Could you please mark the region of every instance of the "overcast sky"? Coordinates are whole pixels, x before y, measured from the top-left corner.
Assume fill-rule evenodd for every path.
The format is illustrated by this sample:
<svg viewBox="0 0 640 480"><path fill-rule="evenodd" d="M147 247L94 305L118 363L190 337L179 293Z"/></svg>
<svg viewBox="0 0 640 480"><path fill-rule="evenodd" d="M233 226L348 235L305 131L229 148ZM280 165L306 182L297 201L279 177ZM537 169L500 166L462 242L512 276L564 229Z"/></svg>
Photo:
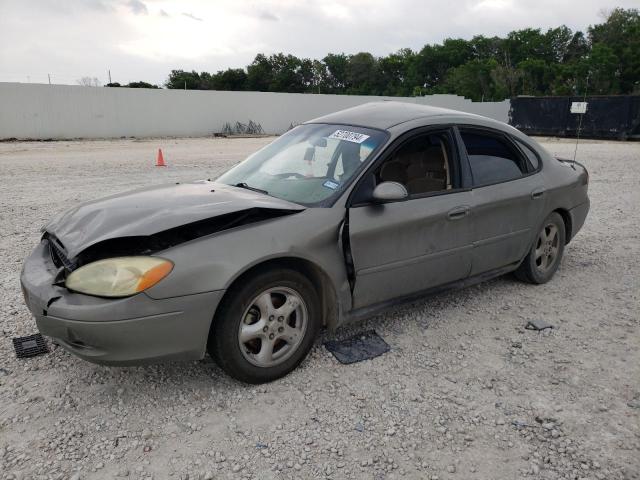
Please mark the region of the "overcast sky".
<svg viewBox="0 0 640 480"><path fill-rule="evenodd" d="M52 83L74 84L82 76L97 77L104 85L110 68L113 81L124 83L141 80L161 85L172 68L212 72L229 67L244 67L260 52L267 53L284 52L302 57L321 58L327 53L368 51L376 55L384 55L404 47L419 49L426 43L438 43L448 37L471 38L474 34L503 35L511 30L529 27L545 29L565 24L576 31L602 21L602 11L616 7L640 7L640 0L311 0L270 0L264 1L214 0L0 0L0 81L47 82L47 74L51 73Z"/></svg>

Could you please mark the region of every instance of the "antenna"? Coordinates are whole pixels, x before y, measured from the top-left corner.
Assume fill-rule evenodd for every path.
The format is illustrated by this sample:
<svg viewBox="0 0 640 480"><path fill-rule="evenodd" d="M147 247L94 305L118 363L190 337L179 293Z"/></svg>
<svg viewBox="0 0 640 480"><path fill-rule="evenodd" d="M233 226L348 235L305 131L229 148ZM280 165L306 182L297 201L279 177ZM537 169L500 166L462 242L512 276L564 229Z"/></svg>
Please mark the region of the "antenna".
<svg viewBox="0 0 640 480"><path fill-rule="evenodd" d="M585 106L585 111L584 113L580 113L579 122L577 132L576 143L574 151L574 155L573 160L574 162L576 160L578 145L579 140L580 136L582 122L584 115L585 112L586 114L586 104ZM583 103L586 103L586 100L588 88L588 84L591 73L591 71L589 71L587 75L586 80L585 89L583 97Z"/></svg>

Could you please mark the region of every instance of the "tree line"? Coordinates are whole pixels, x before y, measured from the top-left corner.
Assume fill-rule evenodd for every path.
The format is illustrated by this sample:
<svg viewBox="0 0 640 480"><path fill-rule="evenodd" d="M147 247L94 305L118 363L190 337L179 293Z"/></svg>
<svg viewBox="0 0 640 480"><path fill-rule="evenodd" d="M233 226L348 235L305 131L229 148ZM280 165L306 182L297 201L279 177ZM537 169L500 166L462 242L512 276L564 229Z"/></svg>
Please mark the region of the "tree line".
<svg viewBox="0 0 640 480"><path fill-rule="evenodd" d="M640 13L638 9L616 8L607 15L603 22L589 27L585 33L562 26L545 31L529 28L510 32L504 37L477 35L470 40L449 38L438 44L426 44L419 52L406 48L379 58L366 51L351 55L330 53L320 60L308 59L282 53L272 55L258 54L246 69L232 68L215 73L177 70L172 70L164 86L171 89L183 89L315 93L404 96L450 93L461 95L476 101L495 101L519 95L563 95L600 94L625 94L640 93Z"/></svg>
<svg viewBox="0 0 640 480"><path fill-rule="evenodd" d="M117 87L138 88L149 88L156 89L160 88L156 85L151 84L147 82L141 81L131 82L127 84L121 84L118 82L112 82L105 85L107 87Z"/></svg>

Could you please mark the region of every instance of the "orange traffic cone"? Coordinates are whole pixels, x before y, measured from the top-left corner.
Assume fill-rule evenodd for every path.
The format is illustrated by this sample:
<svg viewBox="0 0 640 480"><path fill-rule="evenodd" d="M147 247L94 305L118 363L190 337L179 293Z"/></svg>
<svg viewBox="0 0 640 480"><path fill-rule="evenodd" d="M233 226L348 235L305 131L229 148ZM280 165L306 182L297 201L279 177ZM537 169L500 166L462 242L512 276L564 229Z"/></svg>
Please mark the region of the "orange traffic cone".
<svg viewBox="0 0 640 480"><path fill-rule="evenodd" d="M166 167L165 160L164 162L163 154L161 149L158 149L157 159L156 164L157 167Z"/></svg>

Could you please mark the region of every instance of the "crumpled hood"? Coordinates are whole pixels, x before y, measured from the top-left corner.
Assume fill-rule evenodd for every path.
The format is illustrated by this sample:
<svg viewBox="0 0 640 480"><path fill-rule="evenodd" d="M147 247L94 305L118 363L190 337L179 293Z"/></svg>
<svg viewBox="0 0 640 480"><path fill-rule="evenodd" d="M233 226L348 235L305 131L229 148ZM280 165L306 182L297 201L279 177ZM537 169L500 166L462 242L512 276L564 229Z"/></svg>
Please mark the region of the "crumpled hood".
<svg viewBox="0 0 640 480"><path fill-rule="evenodd" d="M133 236L149 236L179 226L231 213L258 208L286 210L294 212L304 210L303 206L248 190L208 181L198 181L187 183L154 186L122 193L81 204L62 213L47 224L44 228L47 232L55 236L63 245L69 258L73 258L87 247L108 239Z"/></svg>

